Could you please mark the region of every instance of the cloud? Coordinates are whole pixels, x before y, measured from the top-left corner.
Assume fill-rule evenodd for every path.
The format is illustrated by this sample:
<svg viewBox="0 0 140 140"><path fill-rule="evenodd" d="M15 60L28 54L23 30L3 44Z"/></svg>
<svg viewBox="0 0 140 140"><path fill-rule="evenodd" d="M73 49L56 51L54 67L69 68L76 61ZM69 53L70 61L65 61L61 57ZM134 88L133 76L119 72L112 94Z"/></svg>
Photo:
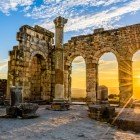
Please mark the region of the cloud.
<svg viewBox="0 0 140 140"><path fill-rule="evenodd" d="M24 10L29 9L29 6L32 5L34 0L1 0L0 3L0 11L7 15L11 14L9 12L12 10L16 11L17 9L17 7L21 6L27 8Z"/></svg>
<svg viewBox="0 0 140 140"><path fill-rule="evenodd" d="M78 64L85 63L84 58L80 56L79 56L75 58L72 63L74 64Z"/></svg>
<svg viewBox="0 0 140 140"><path fill-rule="evenodd" d="M106 61L102 59L99 61L99 64L108 65L112 64L116 64L118 62L116 60L112 60Z"/></svg>
<svg viewBox="0 0 140 140"><path fill-rule="evenodd" d="M135 12L140 10L140 0L87 0L42 0L42 4L37 4L37 0L7 0L3 1L0 1L0 11L8 15L9 14L11 10L17 10L19 6L20 7L24 7L23 12L25 12L25 16L35 19L39 22L35 23L38 24L47 29L54 31L54 26L53 19L60 15L64 17L69 19L67 24L66 25L65 31L68 32L74 31L77 34L85 34L92 33L94 28L96 28L103 27L107 29L110 28L118 27L117 21L119 21L124 15L129 14L135 13ZM35 1L36 5L32 5Z"/></svg>
<svg viewBox="0 0 140 140"><path fill-rule="evenodd" d="M138 51L133 55L133 59L131 60L135 61L133 62L140 61L140 50Z"/></svg>
<svg viewBox="0 0 140 140"><path fill-rule="evenodd" d="M135 13L135 12L140 10L140 0L130 0L132 1L126 0L75 0L48 0L44 0L44 4L43 4L39 7L37 7L37 6L33 8L32 12L27 13L26 16L31 17L35 19L40 19L39 22L40 25L52 31L54 31L54 23L52 22L54 18L55 18L59 15L63 16L69 19L65 29L66 32L75 31L78 33L80 31L84 34L91 33L93 30L93 28L103 27L109 29L107 28L112 28L120 26L115 23L121 19L123 15L128 14ZM99 9L98 7L100 7L100 11Z"/></svg>

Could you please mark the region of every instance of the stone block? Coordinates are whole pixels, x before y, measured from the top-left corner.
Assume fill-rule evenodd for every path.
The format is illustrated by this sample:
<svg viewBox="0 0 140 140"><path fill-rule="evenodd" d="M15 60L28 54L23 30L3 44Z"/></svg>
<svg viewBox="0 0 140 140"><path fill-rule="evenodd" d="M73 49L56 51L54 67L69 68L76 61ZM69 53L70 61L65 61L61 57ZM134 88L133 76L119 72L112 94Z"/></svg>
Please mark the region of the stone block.
<svg viewBox="0 0 140 140"><path fill-rule="evenodd" d="M108 121L112 119L115 115L115 107L112 107L108 104L104 105L89 105L89 112L90 110L89 116L94 119L96 120L103 121Z"/></svg>
<svg viewBox="0 0 140 140"><path fill-rule="evenodd" d="M37 116L36 112L39 107L39 105L38 104L30 103L22 103L17 107L19 112L19 116L26 119L27 117L27 119L30 118L38 117L38 114Z"/></svg>

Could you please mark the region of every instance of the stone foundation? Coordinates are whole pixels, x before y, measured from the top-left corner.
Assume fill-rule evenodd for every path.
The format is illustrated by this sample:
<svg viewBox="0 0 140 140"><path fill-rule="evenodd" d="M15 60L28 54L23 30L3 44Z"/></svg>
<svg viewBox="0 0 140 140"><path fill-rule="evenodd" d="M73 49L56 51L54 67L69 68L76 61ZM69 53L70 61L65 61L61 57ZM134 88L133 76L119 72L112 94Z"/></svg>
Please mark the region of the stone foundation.
<svg viewBox="0 0 140 140"><path fill-rule="evenodd" d="M55 111L66 111L70 109L70 103L68 101L60 100L54 100L52 104L51 105L51 109Z"/></svg>

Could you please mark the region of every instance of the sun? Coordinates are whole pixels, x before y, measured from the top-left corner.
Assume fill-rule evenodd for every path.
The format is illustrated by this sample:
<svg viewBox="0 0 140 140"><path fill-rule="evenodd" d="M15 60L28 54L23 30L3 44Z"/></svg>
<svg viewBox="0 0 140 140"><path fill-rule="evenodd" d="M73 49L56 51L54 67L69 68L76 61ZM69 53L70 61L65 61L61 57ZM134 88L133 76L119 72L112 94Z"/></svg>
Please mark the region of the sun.
<svg viewBox="0 0 140 140"><path fill-rule="evenodd" d="M139 99L140 99L140 75L134 75L133 80L133 94L134 98Z"/></svg>

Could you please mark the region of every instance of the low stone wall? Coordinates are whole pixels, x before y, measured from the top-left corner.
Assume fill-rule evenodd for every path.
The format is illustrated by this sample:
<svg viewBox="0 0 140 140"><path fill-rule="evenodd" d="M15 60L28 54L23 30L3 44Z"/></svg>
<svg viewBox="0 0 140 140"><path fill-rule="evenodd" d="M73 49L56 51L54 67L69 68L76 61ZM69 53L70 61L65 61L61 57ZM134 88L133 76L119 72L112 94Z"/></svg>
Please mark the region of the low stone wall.
<svg viewBox="0 0 140 140"><path fill-rule="evenodd" d="M120 129L127 131L133 131L137 133L140 133L140 121L138 120L130 120L122 119L118 119L112 124L118 127Z"/></svg>

